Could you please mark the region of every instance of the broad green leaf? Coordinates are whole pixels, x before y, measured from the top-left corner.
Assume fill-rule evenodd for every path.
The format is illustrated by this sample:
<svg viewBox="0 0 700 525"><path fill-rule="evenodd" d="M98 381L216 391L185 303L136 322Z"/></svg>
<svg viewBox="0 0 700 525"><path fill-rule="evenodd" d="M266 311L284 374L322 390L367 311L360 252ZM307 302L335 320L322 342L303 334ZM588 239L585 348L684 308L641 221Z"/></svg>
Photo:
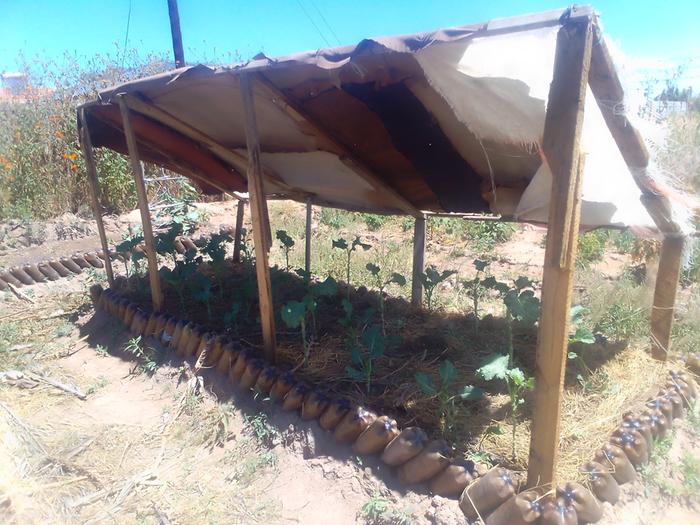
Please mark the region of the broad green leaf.
<svg viewBox="0 0 700 525"><path fill-rule="evenodd" d="M473 261L473 263L477 271L484 271L487 267L489 264L489 262L483 260L477 259Z"/></svg>
<svg viewBox="0 0 700 525"><path fill-rule="evenodd" d="M282 319L289 328L296 328L300 326L302 320L306 314L306 307L304 303L297 301L290 301L282 307L281 314Z"/></svg>
<svg viewBox="0 0 700 525"><path fill-rule="evenodd" d="M335 248L346 250L348 247L347 241L345 239L341 238L340 239L334 240L332 242L332 247Z"/></svg>
<svg viewBox="0 0 700 525"><path fill-rule="evenodd" d="M379 275L380 271L380 267L372 263L367 263L366 268L371 274L375 276Z"/></svg>
<svg viewBox="0 0 700 525"><path fill-rule="evenodd" d="M525 374L520 369L516 367L508 370L507 373L507 377L517 386L523 386L526 380Z"/></svg>
<svg viewBox="0 0 700 525"><path fill-rule="evenodd" d="M276 230L276 237L281 243L285 247L290 248L294 246L295 242L288 234L285 230Z"/></svg>
<svg viewBox="0 0 700 525"><path fill-rule="evenodd" d="M132 253L132 260L133 262L137 262L146 258L146 254L144 252L140 251L136 251Z"/></svg>
<svg viewBox="0 0 700 525"><path fill-rule="evenodd" d="M455 379L457 374L457 371L452 362L448 360L444 360L440 365L439 372L443 389L450 386Z"/></svg>
<svg viewBox="0 0 700 525"><path fill-rule="evenodd" d="M595 336L587 327L583 326L579 326L576 331L572 339L573 342L578 342L586 344L595 344Z"/></svg>
<svg viewBox="0 0 700 525"><path fill-rule="evenodd" d="M384 341L381 332L381 327L378 325L373 325L364 332L362 336L362 341L364 345L368 350L370 357L375 358L381 357L384 352Z"/></svg>
<svg viewBox="0 0 700 525"><path fill-rule="evenodd" d="M488 381L495 379L505 379L508 371L508 365L509 359L508 355L493 354L486 359L486 364L482 365L476 372L479 376Z"/></svg>
<svg viewBox="0 0 700 525"><path fill-rule="evenodd" d="M359 371L352 367L346 367L346 372L349 377L354 380L359 381L364 381L365 377L363 373Z"/></svg>
<svg viewBox="0 0 700 525"><path fill-rule="evenodd" d="M365 251L369 250L372 246L370 244L364 243L362 242L359 236L357 236L353 241L351 249L352 250L354 251L356 247L360 247Z"/></svg>
<svg viewBox="0 0 700 525"><path fill-rule="evenodd" d="M465 385L462 389L458 394L458 397L462 400L470 400L470 401L482 399L484 396L484 390L476 386L470 385Z"/></svg>
<svg viewBox="0 0 700 525"><path fill-rule="evenodd" d="M532 283L530 279L524 276L519 276L514 282L515 287L519 290L529 287L533 284Z"/></svg>
<svg viewBox="0 0 700 525"><path fill-rule="evenodd" d="M570 314L570 319L573 324L578 324L586 314L590 313L590 309L582 305L575 305L571 307Z"/></svg>
<svg viewBox="0 0 700 525"><path fill-rule="evenodd" d="M579 355L575 352L571 352L571 351L567 353L567 359L572 360L576 359L578 356Z"/></svg>
<svg viewBox="0 0 700 525"><path fill-rule="evenodd" d="M327 297L335 295L338 293L338 285L334 278L329 276L323 281L314 285L312 289L314 296L321 297Z"/></svg>
<svg viewBox="0 0 700 525"><path fill-rule="evenodd" d="M433 396L437 394L437 390L431 377L426 374L422 372L418 372L414 375L416 380L423 393L429 396Z"/></svg>
<svg viewBox="0 0 700 525"><path fill-rule="evenodd" d="M400 286L405 286L407 281L406 282L406 278L402 275L395 272L393 272L390 279L388 282L390 283L394 283Z"/></svg>
<svg viewBox="0 0 700 525"><path fill-rule="evenodd" d="M362 366L363 365L363 361L361 353L359 348L357 345L353 345L351 349L351 361L356 365Z"/></svg>

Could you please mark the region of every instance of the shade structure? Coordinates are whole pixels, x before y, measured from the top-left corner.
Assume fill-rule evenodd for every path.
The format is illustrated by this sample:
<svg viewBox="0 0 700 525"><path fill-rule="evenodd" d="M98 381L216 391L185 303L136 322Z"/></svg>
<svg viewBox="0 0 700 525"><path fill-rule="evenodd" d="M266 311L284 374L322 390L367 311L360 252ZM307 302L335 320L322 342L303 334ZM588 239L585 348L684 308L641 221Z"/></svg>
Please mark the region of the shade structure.
<svg viewBox="0 0 700 525"><path fill-rule="evenodd" d="M247 158L239 75L246 74L252 77L266 194L352 210L417 215L422 212L457 213L496 213L508 219L543 223L547 221L551 175L541 152L547 97L552 75L557 30L565 22L596 16L590 7L571 8L412 35L366 39L356 45L310 52L273 59L261 55L248 62L225 67L193 66L126 83L101 92L97 100L83 106L94 145L127 152L116 97L122 94L131 111L142 158L193 178L205 192L246 191ZM623 101L599 101L586 107L583 140L586 159L583 190L582 225L592 227L604 225L655 226L640 199L647 189L638 187L600 110Z"/></svg>

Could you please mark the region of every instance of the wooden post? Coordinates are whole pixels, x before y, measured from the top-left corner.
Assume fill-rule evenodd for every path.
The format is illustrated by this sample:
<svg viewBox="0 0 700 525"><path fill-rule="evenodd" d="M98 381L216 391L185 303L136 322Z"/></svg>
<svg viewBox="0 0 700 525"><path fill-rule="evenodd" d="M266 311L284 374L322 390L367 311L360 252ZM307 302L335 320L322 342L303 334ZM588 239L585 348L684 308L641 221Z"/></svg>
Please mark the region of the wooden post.
<svg viewBox="0 0 700 525"><path fill-rule="evenodd" d="M550 88L543 139L543 152L552 174L552 182L549 206L547 241L543 274L542 301L536 357L534 403L527 483L530 487L550 484L556 481L562 396L569 335L571 297L576 254L580 214L580 197L583 160L579 145L582 128L592 40L592 25L590 20L566 24L558 31L553 78Z"/></svg>
<svg viewBox="0 0 700 525"><path fill-rule="evenodd" d="M138 204L141 216L148 266L148 271L151 289L152 303L154 311L161 311L163 299L161 290L160 279L158 271L158 264L146 190L144 181L142 165L140 161L136 137L131 124L130 113L122 95L118 95L117 98L122 118L122 123L125 135L138 198Z"/></svg>
<svg viewBox="0 0 700 525"><path fill-rule="evenodd" d="M654 358L666 362L671 343L671 332L674 319L676 295L680 276L682 255L685 243L685 238L681 236L664 236L660 256L651 315L651 351Z"/></svg>
<svg viewBox="0 0 700 525"><path fill-rule="evenodd" d="M306 216L305 239L305 270L308 276L310 275L311 267L311 240L312 218L312 205L311 198L307 198L306 209Z"/></svg>
<svg viewBox="0 0 700 525"><path fill-rule="evenodd" d="M167 0L171 30L171 34L176 68L181 68L186 66L185 62L179 16L179 12L177 2L177 0Z"/></svg>
<svg viewBox="0 0 700 525"><path fill-rule="evenodd" d="M80 112L81 130L81 138L80 142L82 151L86 164L91 198L91 202L100 238L102 249L105 255L104 261L107 278L110 287L114 287L114 275L112 267L108 242L101 214L101 207L99 201L99 185L95 159L90 134L85 116L84 109L81 108Z"/></svg>
<svg viewBox="0 0 700 525"><path fill-rule="evenodd" d="M245 208L245 202L243 199L239 199L237 205L237 212L234 236L234 242L233 261L237 263L240 262L241 243L242 237L242 232Z"/></svg>
<svg viewBox="0 0 700 525"><path fill-rule="evenodd" d="M240 79L240 86L245 116L245 128L248 156L249 161L247 175L255 253L255 260L265 358L274 365L276 354L276 337L270 274L268 260L268 232L270 227L262 181L262 167L260 159L260 148L252 90L250 80L246 74L241 74Z"/></svg>
<svg viewBox="0 0 700 525"><path fill-rule="evenodd" d="M424 270L424 262L426 238L426 216L415 219L414 229L413 248L412 286L411 295L411 304L415 307L420 307L422 303L422 295L423 291L420 276Z"/></svg>

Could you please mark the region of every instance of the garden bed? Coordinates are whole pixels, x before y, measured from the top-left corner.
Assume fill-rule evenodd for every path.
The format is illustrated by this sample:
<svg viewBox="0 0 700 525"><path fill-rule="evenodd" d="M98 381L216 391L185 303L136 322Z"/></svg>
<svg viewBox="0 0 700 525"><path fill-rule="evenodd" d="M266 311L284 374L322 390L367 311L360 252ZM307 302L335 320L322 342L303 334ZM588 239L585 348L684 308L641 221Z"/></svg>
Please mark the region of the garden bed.
<svg viewBox="0 0 700 525"><path fill-rule="evenodd" d="M379 292L362 287L348 289L334 281L307 280L293 272L272 268L272 281L278 340L278 365L285 369L296 369L297 376L333 396L345 398L396 418L401 427L421 426L433 437L444 436L455 445L456 453L480 460L494 461L515 470L526 470L529 442L530 390L522 387L512 399L507 384L493 367L508 346L508 327L512 326L513 358L510 368L519 368L525 380L534 375L536 327L530 323L486 315L477 326L475 316L413 308L405 299L385 296L383 330ZM618 422L620 414L653 393L653 380L662 375L661 366L640 350L598 340L569 363L563 410L560 473L563 479L582 479L578 468ZM248 261L236 265L226 260L215 265L193 261L189 270L180 262L181 277L164 267L165 312L197 322L210 331L225 333L256 348L262 344L254 267ZM120 281L119 291L148 309L151 296L145 278ZM310 295L316 301L315 317L306 312L304 329L306 345L302 341L301 328L290 321L289 304L294 309L308 303ZM376 352L367 383L367 358L372 350ZM522 399L512 428L513 402ZM494 374L484 373L484 365L491 363ZM352 360L358 353L365 361Z"/></svg>

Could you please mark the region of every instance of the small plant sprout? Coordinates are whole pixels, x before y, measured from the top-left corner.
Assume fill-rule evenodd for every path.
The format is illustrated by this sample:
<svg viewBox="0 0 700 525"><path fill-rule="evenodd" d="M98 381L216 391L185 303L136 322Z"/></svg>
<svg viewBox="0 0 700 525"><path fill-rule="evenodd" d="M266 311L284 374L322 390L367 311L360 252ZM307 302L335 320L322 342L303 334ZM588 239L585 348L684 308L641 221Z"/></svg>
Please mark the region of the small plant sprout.
<svg viewBox="0 0 700 525"><path fill-rule="evenodd" d="M385 347L385 339L381 332L381 327L378 325L372 325L363 332L359 341L352 345L351 350L351 356L352 366L346 367L346 371L349 377L355 380L365 382L367 395L371 390L374 361L384 355Z"/></svg>
<svg viewBox="0 0 700 525"><path fill-rule="evenodd" d="M143 236L138 229L129 226L128 231L125 235L123 241L115 247L116 251L121 257L124 263L126 275L128 277L132 274L138 274L139 268L138 262L145 257L145 252L136 249L144 240ZM129 261L132 263L132 272L130 273Z"/></svg>
<svg viewBox="0 0 700 525"><path fill-rule="evenodd" d="M441 364L439 369L440 383L438 387L431 377L423 372L419 372L415 374L415 378L422 392L430 398L436 398L439 404L440 426L442 432L447 435L451 435L454 429L455 419L458 409L455 401L477 400L483 397L483 390L472 385L465 385L458 390L454 389L454 384L457 377L457 370L452 362L448 360L444 360Z"/></svg>
<svg viewBox="0 0 700 525"><path fill-rule="evenodd" d="M451 270L446 270L441 272L433 265L431 265L426 268L425 272L420 273L420 279L423 286L428 310L432 312L433 300L433 294L439 284L458 272Z"/></svg>
<svg viewBox="0 0 700 525"><path fill-rule="evenodd" d="M150 347L144 347L141 336L139 336L129 340L123 349L128 353L133 355L137 360L137 365L131 373L138 367L141 371L151 375L155 372L158 366L158 361L155 359L157 351Z"/></svg>
<svg viewBox="0 0 700 525"><path fill-rule="evenodd" d="M332 277L328 277L325 281L313 284L309 286L307 293L301 301L290 301L283 305L281 311L281 316L284 323L290 328L300 328L304 352L303 364L307 364L311 346L311 337L307 330L308 317L311 316L314 338L316 333L316 311L318 304L318 298L326 296L332 296L337 294L338 289L337 284Z"/></svg>
<svg viewBox="0 0 700 525"><path fill-rule="evenodd" d="M346 255L346 276L347 294L346 298L350 300L351 270L351 263L352 253L359 247L366 251L370 249L371 245L362 242L360 237L356 236L352 243L348 243L343 237L332 241L332 247L339 249L344 250Z"/></svg>
<svg viewBox="0 0 700 525"><path fill-rule="evenodd" d="M384 291L389 284L396 284L402 287L406 285L406 277L394 271L388 279L381 275L381 269L379 266L369 262L366 267L374 279L374 283L379 292L379 304L382 332L385 333L385 318Z"/></svg>
<svg viewBox="0 0 700 525"><path fill-rule="evenodd" d="M209 256L211 260L211 264L214 271L215 278L217 282L219 291L219 297L223 299L223 286L222 277L225 265L226 249L226 243L232 241L232 237L224 233L218 233L210 236L206 242L202 247L202 252Z"/></svg>
<svg viewBox="0 0 700 525"><path fill-rule="evenodd" d="M503 380L506 384L510 400L510 416L512 439L512 458L515 459L515 438L518 418L525 401L524 396L525 392L534 388L534 377L527 377L522 370L509 364L512 358L507 355L500 355L496 354L489 357L484 365L477 370L477 375L487 381Z"/></svg>
<svg viewBox="0 0 700 525"><path fill-rule="evenodd" d="M579 352L576 351L576 347L580 350L580 345L585 345L594 344L596 340L594 335L590 329L584 325L584 317L591 312L589 309L580 305L572 306L570 313L571 323L571 327L575 332L569 335L569 344L568 359L577 361L582 371L589 373L590 371ZM586 384L585 378L580 372L576 378L579 383L585 388Z"/></svg>
<svg viewBox="0 0 700 525"><path fill-rule="evenodd" d="M470 280L466 280L462 281L463 286L467 294L472 300L472 307L475 318L475 333L478 334L480 317L479 316L479 303L482 298L485 297L489 289L485 282L484 276L490 263L484 260L478 259L472 261L476 270L476 274L474 278Z"/></svg>
<svg viewBox="0 0 700 525"><path fill-rule="evenodd" d="M276 237L280 242L282 248L284 252L286 269L289 270L290 266L289 260L289 256L292 248L295 244L294 239L284 230L276 230Z"/></svg>

